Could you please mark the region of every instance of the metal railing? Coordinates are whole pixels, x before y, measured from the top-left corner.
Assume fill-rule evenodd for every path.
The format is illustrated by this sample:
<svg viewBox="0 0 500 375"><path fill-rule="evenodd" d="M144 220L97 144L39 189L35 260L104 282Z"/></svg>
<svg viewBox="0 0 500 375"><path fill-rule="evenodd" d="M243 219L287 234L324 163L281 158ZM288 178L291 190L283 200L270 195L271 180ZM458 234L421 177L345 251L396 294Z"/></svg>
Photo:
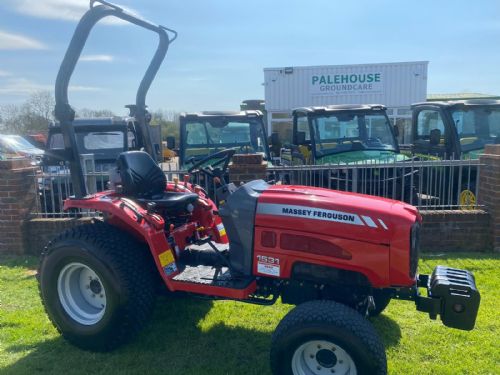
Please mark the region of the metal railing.
<svg viewBox="0 0 500 375"><path fill-rule="evenodd" d="M270 166L267 171L267 179L281 182L287 184L312 186L343 191L366 194L404 201L416 206L421 210L470 209L477 208L480 160L443 160L421 161L413 159L408 161L384 163L347 165L343 164L323 166ZM39 197L37 210L33 214L40 217L96 216L96 212L78 210L63 212L63 200L74 194L68 169L60 167L50 172L40 172L35 176L38 186ZM88 191L92 193L108 189L109 172L90 172L86 171L85 175ZM216 190L203 175L197 174L191 177L191 182L198 184L211 194ZM182 181L186 171L180 171L169 167L163 170L170 182L176 178Z"/></svg>
<svg viewBox="0 0 500 375"><path fill-rule="evenodd" d="M404 201L416 206L421 210L438 209L469 209L477 207L479 176L480 165L479 160L437 160L423 161L413 159L406 161L371 164L365 163L345 165L345 164L314 166L278 166L268 168L268 175L276 181L280 180L284 183L319 187L343 191L366 194Z"/></svg>

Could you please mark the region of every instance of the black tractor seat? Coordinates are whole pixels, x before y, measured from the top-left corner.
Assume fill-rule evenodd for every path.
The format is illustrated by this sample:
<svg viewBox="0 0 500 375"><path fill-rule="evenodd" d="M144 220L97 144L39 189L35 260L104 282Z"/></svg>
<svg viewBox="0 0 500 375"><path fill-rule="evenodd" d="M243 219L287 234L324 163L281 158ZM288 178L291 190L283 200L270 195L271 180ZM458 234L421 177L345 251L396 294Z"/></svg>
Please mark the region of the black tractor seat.
<svg viewBox="0 0 500 375"><path fill-rule="evenodd" d="M157 209L162 209L176 211L190 211L189 205L194 203L198 200L199 196L193 193L173 192L165 192L167 182L165 174L153 159L146 152L140 151L128 151L120 154L117 160L117 166L118 172L121 178L122 192L139 203L146 205L149 203L155 203Z"/></svg>
<svg viewBox="0 0 500 375"><path fill-rule="evenodd" d="M149 203L155 203L157 209L163 209L171 211L192 211L193 207L189 207L190 204L194 206L195 202L198 200L199 196L194 193L172 192L166 192L162 195L154 196L150 199L139 198L135 200L142 204L146 205Z"/></svg>

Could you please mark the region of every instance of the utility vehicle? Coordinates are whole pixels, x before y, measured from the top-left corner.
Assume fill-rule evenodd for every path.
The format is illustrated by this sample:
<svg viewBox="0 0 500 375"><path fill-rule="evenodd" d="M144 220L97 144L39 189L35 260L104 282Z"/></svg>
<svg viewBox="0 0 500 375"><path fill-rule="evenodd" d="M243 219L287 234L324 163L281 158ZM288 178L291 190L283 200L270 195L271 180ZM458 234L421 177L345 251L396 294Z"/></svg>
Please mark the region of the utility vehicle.
<svg viewBox="0 0 500 375"><path fill-rule="evenodd" d="M137 95L137 118L142 130L147 128L144 99L148 88L167 50L170 39L166 29L139 19L108 3L97 4L92 6L81 21L60 69L56 86L56 114L61 124L66 150L73 151L70 168L76 195L65 201L65 208L85 208L102 212L103 220L66 231L48 245L42 255L38 277L42 301L51 320L67 340L81 348L99 351L111 350L128 340L145 324L152 312L157 282L173 293L185 293L206 298L232 300L264 305L272 304L281 297L282 302L299 305L281 321L272 337L271 352L271 367L274 374L385 374L387 370L383 344L366 316L380 313L392 297L410 300L434 319L439 315L446 326L469 330L473 328L479 305L479 296L472 273L438 266L431 275L419 275L417 268L421 217L414 206L391 200L304 186L272 185L261 180L253 181L237 188L224 182L225 170L235 149L222 150L196 162L190 170L203 173L217 184L220 206L216 207L199 186L191 184L187 175L182 181L168 182L164 174L148 153L141 151L123 152L118 158L111 190L91 195L87 194L75 145L72 109L67 100L67 89L70 77L91 26L104 16L112 15L154 31L160 36L160 44ZM427 288L427 296L419 295L419 288Z"/></svg>
<svg viewBox="0 0 500 375"><path fill-rule="evenodd" d="M413 142L410 148L412 154L422 160L457 159L478 159L486 144L500 143L500 100L478 99L472 100L424 102L412 104L412 134ZM463 207L474 207L476 203L477 179L477 167L471 167L461 172L458 168L448 168L445 172L429 170L419 176L421 186L432 187L432 181L439 174L443 191L438 194L442 203L448 202ZM435 195L435 191L428 191L427 195Z"/></svg>
<svg viewBox="0 0 500 375"><path fill-rule="evenodd" d="M412 135L413 139L412 150L414 154L428 155L440 158L452 158L456 159L465 158L477 159L479 154L483 152L486 144L500 143L500 100L478 99L470 100L425 102L412 104Z"/></svg>
<svg viewBox="0 0 500 375"><path fill-rule="evenodd" d="M229 112L207 111L199 113L184 113L180 115L180 134L179 161L181 168L187 168L193 163L219 151L230 148L235 148L238 153L262 153L266 161L271 161L262 112L255 110L247 110L236 112Z"/></svg>
<svg viewBox="0 0 500 375"><path fill-rule="evenodd" d="M363 179L354 177L355 170L348 168L338 168L326 174L320 169L313 180L319 185L341 190L348 190L397 199L412 203L417 202L416 192L412 184L416 170L407 169L384 168L379 164L392 164L409 160L408 156L401 154L396 138L396 128L392 126L386 113L386 107L378 104L365 104L361 105L335 105L297 108L293 112L293 137L291 145L282 149L280 162L285 165L319 165L348 166L357 165L358 169L362 168Z"/></svg>
<svg viewBox="0 0 500 375"><path fill-rule="evenodd" d="M114 168L116 159L120 153L130 150L139 150L142 146L142 138L136 130L136 125L134 117L110 117L108 118L80 118L73 121L77 147L79 155L91 155L92 163L91 170L86 170L87 174L95 171L95 176L86 179L87 189L93 192L106 190L106 186L109 180L109 171ZM40 204L45 213L60 213L62 206L62 200L72 195L72 185L67 179L69 171L66 165L68 159L68 155L65 149L61 127L59 123L52 123L49 127L45 153L44 153L41 164L45 176L39 179L39 186Z"/></svg>

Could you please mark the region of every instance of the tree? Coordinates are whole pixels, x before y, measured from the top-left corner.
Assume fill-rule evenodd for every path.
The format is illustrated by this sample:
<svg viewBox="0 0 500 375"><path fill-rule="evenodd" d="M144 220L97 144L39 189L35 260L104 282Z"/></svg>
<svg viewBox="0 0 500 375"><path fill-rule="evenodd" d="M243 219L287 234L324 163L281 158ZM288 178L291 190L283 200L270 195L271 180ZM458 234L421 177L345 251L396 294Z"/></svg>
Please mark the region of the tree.
<svg viewBox="0 0 500 375"><path fill-rule="evenodd" d="M175 111L169 110L163 110L159 109L152 112L152 116L151 125L161 125L161 130L162 140L166 141L167 137L172 136L176 138L176 142L178 145L180 133L179 128L179 117L180 113Z"/></svg>
<svg viewBox="0 0 500 375"><path fill-rule="evenodd" d="M82 118L86 118L107 117L113 117L116 115L111 110L105 109L95 110L93 109L83 108L76 111L76 117Z"/></svg>
<svg viewBox="0 0 500 375"><path fill-rule="evenodd" d="M3 105L0 109L0 117L2 118L4 125L6 131L15 134L23 134L43 132L47 132L49 122L54 120L53 111L55 105L55 101L52 95L49 91L37 91L30 95L26 102L20 105L12 104Z"/></svg>

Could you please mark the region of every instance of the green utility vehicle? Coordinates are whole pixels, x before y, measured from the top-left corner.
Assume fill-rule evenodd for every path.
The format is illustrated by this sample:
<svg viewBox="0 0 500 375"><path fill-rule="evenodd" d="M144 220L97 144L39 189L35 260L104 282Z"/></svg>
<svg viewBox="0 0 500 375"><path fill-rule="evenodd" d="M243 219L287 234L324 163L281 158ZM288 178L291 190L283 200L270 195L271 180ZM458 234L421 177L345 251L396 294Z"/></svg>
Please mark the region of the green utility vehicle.
<svg viewBox="0 0 500 375"><path fill-rule="evenodd" d="M472 100L433 102L425 102L412 105L412 131L413 143L411 149L412 153L425 157L444 159L458 159L462 158L477 159L479 154L482 153L486 144L500 143L500 100L476 99Z"/></svg>
<svg viewBox="0 0 500 375"><path fill-rule="evenodd" d="M266 161L270 162L271 158L262 113L256 110L235 112L219 112L183 113L180 117L180 134L179 161L180 169L186 169L198 161L225 149L234 148L238 154L248 154L261 153Z"/></svg>
<svg viewBox="0 0 500 375"><path fill-rule="evenodd" d="M345 166L345 168L336 168L328 171L319 168L313 177L314 184L341 190L347 190L403 200L414 203L416 199L413 187L413 176L417 171L402 168L388 168L387 165L409 160L409 158L401 153L396 139L397 129L392 126L387 115L385 106L376 104L369 105L339 105L304 107L293 110L293 135L292 144L283 148L281 152L281 164L290 166L311 165L320 165Z"/></svg>
<svg viewBox="0 0 500 375"><path fill-rule="evenodd" d="M412 134L413 142L407 151L421 160L439 160L446 159L465 160L466 166L461 163L458 167L428 169L420 175L421 185L429 190L424 192L427 197L440 197L434 199L438 205L445 204L457 205L461 209L475 208L477 201L478 178L477 180L478 168L472 163L484 150L485 145L500 143L500 100L480 99L471 100L424 102L412 105ZM434 187L439 180L439 188Z"/></svg>

